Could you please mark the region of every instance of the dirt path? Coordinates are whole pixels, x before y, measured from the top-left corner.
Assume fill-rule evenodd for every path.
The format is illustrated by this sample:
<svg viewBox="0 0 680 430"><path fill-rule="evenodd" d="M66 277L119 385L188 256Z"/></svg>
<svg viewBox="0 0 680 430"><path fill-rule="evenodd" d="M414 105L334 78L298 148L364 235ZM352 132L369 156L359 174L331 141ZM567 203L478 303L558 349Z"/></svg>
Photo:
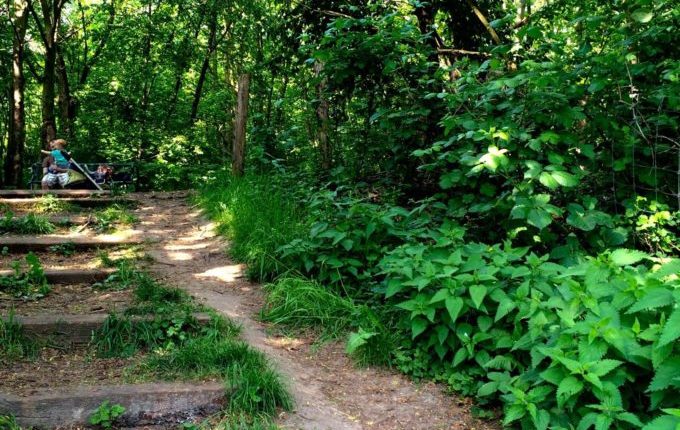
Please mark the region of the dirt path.
<svg viewBox="0 0 680 430"><path fill-rule="evenodd" d="M230 261L224 251L228 244L213 232L213 225L203 218L198 208L190 206L183 193L147 193L134 196L142 202L136 212L140 220L139 229L149 236L162 236L162 241L146 247L153 260L149 267L161 279L169 284L183 288L202 301L243 325L245 338L250 344L266 353L286 378L296 400L295 412L281 415L279 422L286 429L491 429L495 426L470 418L468 402L442 394L440 387L430 384L417 385L397 373L380 369L356 369L343 353L343 346L336 344L327 345L314 352L309 340L282 338L267 332L266 326L257 320L257 314L263 302L259 286L243 279L243 267Z"/></svg>

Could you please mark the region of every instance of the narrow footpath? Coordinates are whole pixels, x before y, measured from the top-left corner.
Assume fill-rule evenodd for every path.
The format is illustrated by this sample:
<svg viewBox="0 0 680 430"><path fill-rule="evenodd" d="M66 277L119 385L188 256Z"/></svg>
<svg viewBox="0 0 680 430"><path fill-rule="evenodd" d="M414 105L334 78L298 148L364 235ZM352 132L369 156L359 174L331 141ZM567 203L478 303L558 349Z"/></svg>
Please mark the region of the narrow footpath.
<svg viewBox="0 0 680 430"><path fill-rule="evenodd" d="M469 402L443 393L442 387L427 383L418 385L398 373L382 369L369 368L357 369L344 354L344 345L337 343L314 348L310 339L294 339L280 337L257 319L263 300L260 286L249 282L244 277L244 267L230 261L225 251L229 244L214 232L214 225L203 217L199 208L191 205L186 193L148 193L132 195L141 202L136 212L140 222L137 228L143 232L144 237L160 237L161 241L148 244L147 253L152 259L149 268L162 282L184 289L195 297L243 326L243 336L250 344L266 353L285 378L296 400L296 407L293 413L281 415L279 423L283 428L316 430L337 429L494 429L494 425L471 418Z"/></svg>

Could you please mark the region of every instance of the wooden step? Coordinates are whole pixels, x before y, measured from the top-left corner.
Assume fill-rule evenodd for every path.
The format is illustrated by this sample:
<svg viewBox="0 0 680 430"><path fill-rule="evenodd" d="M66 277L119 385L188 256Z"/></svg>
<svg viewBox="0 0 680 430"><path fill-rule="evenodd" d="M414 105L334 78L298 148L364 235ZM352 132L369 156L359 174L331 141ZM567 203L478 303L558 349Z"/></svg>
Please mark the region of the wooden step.
<svg viewBox="0 0 680 430"><path fill-rule="evenodd" d="M103 269L49 269L44 271L48 283L53 284L69 284L90 283L102 281L106 279L118 270L111 268L105 268ZM7 277L14 274L14 270L0 270L0 277Z"/></svg>
<svg viewBox="0 0 680 430"><path fill-rule="evenodd" d="M37 390L35 394L20 397L7 392L0 392L0 414L13 415L23 428L58 428L88 425L88 418L104 401L108 401L111 405L118 404L125 408L125 413L119 420L129 427L162 424L164 428L177 428L177 424L200 415L204 417L222 410L226 401L226 391L224 383L214 382L184 382L182 383L151 383L131 385L123 385L63 387Z"/></svg>
<svg viewBox="0 0 680 430"><path fill-rule="evenodd" d="M91 208L109 206L116 203L125 205L134 204L134 201L130 199L120 198L69 198L65 197L59 199L59 201L82 207ZM25 198L0 198L0 206L4 205L10 208L22 208L29 209L45 201L41 198L27 197Z"/></svg>
<svg viewBox="0 0 680 430"><path fill-rule="evenodd" d="M114 235L89 237L60 235L29 236L9 235L4 236L0 236L0 249L7 247L8 252L13 253L20 253L41 251L48 250L50 247L63 245L71 247L76 250L83 250L121 246L131 246L143 244L150 239L145 240L140 237L133 237L123 238Z"/></svg>
<svg viewBox="0 0 680 430"><path fill-rule="evenodd" d="M86 345L91 341L92 333L99 329L103 324L110 314L98 313L99 314L77 315L65 315L61 314L53 315L25 316L15 316L14 320L22 325L25 334L32 337L49 338L50 344L57 345L66 348L76 345ZM206 325L212 320L208 314L198 313L194 315L199 325ZM135 316L130 318L134 321L146 321L153 320L153 316ZM1 317L6 320L8 316Z"/></svg>
<svg viewBox="0 0 680 430"><path fill-rule="evenodd" d="M52 195L61 198L81 198L97 196L107 196L111 194L111 192L106 190L105 191L93 190L82 190L58 189L56 190L0 190L0 197L5 198L18 198L16 199L38 197L48 195Z"/></svg>

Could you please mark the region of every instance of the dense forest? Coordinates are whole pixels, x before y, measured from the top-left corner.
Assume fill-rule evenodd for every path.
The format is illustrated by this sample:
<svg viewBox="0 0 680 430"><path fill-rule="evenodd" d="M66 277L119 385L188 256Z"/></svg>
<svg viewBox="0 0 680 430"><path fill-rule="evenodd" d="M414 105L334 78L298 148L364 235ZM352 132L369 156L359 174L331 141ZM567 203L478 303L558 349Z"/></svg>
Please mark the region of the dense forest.
<svg viewBox="0 0 680 430"><path fill-rule="evenodd" d="M40 160L40 150L56 137L65 138L76 160L137 163L137 189L199 189L198 200L232 241L231 255L248 264L250 277L268 283L269 302L262 316L285 325L322 327L327 337L348 335L347 349L359 362L392 366L418 379L430 378L474 399L490 415L499 410L506 426L528 429L674 429L680 425L680 270L678 238L680 234L680 6L674 0L362 0L13 0L2 3L0 66L0 153L3 186L24 188L30 165Z"/></svg>

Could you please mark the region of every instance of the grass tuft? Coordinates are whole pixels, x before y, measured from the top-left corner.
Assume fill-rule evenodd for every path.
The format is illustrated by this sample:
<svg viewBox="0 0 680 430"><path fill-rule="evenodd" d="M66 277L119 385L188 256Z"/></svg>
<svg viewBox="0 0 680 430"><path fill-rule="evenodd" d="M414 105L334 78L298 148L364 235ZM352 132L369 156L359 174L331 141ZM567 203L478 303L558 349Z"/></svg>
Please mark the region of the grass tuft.
<svg viewBox="0 0 680 430"><path fill-rule="evenodd" d="M251 415L261 414L272 415L279 409L290 410L293 405L292 398L281 379L263 354L253 349L244 342L232 339L215 340L203 337L189 340L180 348L173 349L166 354L149 356L140 368L149 376L170 379L202 379L214 377L225 377L229 399L229 411L244 413Z"/></svg>
<svg viewBox="0 0 680 430"><path fill-rule="evenodd" d="M230 255L248 266L248 275L251 279L264 280L271 280L288 270L276 257L276 250L305 232L305 214L286 195L279 184L266 177L256 177L234 178L226 174L219 177L216 183L202 189L199 202L206 212L218 225L218 231L231 239Z"/></svg>
<svg viewBox="0 0 680 430"><path fill-rule="evenodd" d="M267 293L266 301L261 313L261 318L280 327L298 332L310 331L318 333L322 341L349 336L348 351L360 365L391 365L391 358L398 341L396 331L389 330L382 322L382 318L366 305L358 305L349 298L337 295L315 282L299 278L283 278L264 286Z"/></svg>
<svg viewBox="0 0 680 430"><path fill-rule="evenodd" d="M0 233L33 234L48 234L52 233L56 230L56 226L49 221L46 217L31 213L21 217L15 217L12 212L7 212L4 217L0 221Z"/></svg>
<svg viewBox="0 0 680 430"><path fill-rule="evenodd" d="M0 362L10 363L23 358L35 358L39 350L39 346L35 340L25 335L22 325L15 319L14 312L11 310L7 318L0 318Z"/></svg>

